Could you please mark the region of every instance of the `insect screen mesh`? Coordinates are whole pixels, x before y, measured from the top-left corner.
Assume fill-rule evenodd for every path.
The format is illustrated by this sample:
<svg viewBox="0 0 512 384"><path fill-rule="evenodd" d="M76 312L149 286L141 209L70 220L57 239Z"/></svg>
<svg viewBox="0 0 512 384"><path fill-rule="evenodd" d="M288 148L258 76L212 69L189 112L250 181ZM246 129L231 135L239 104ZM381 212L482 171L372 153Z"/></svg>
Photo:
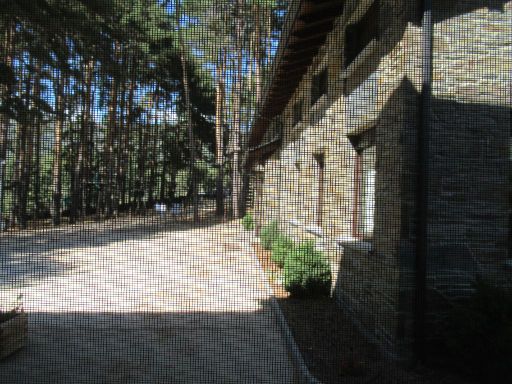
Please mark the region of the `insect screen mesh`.
<svg viewBox="0 0 512 384"><path fill-rule="evenodd" d="M453 383L506 383L512 376L511 138L512 122L512 0L117 0L95 1L75 0L1 1L0 6L0 383Z"/></svg>

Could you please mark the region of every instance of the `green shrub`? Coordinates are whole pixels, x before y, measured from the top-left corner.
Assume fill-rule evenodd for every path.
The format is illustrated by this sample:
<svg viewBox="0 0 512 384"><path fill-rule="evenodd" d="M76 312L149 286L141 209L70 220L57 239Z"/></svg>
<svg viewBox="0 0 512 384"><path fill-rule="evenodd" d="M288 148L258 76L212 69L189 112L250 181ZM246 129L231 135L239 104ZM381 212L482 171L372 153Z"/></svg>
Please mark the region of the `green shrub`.
<svg viewBox="0 0 512 384"><path fill-rule="evenodd" d="M512 375L512 292L491 285L480 281L475 287L475 292L472 297L449 312L444 326L436 345L437 358L441 360L451 368L475 378L484 383L509 383Z"/></svg>
<svg viewBox="0 0 512 384"><path fill-rule="evenodd" d="M272 248L271 260L280 267L283 267L285 260L289 253L293 250L294 244L293 240L286 236L279 233L272 243Z"/></svg>
<svg viewBox="0 0 512 384"><path fill-rule="evenodd" d="M252 215L253 214L246 214L243 218L241 223L244 228L246 231L250 231L254 229L254 219Z"/></svg>
<svg viewBox="0 0 512 384"><path fill-rule="evenodd" d="M299 297L308 297L329 296L332 279L330 265L321 252L315 249L315 244L311 242L307 242L301 244L293 249L291 251L285 259L284 264L284 287L292 296Z"/></svg>
<svg viewBox="0 0 512 384"><path fill-rule="evenodd" d="M267 250L270 250L272 246L272 243L274 240L279 234L279 226L277 221L273 220L264 226L261 231L260 235L260 239L262 247Z"/></svg>

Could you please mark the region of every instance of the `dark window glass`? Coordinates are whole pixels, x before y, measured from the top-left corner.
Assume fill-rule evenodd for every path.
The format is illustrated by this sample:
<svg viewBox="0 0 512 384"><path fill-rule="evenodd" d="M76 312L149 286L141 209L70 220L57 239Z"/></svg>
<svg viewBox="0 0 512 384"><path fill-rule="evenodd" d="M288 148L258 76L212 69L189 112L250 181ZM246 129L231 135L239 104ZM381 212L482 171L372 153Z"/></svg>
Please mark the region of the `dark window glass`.
<svg viewBox="0 0 512 384"><path fill-rule="evenodd" d="M299 123L302 119L302 115L303 109L302 101L296 102L293 108L293 125L295 125Z"/></svg>
<svg viewBox="0 0 512 384"><path fill-rule="evenodd" d="M375 199L376 163L375 128L374 127L358 135L348 137L357 153L355 196L354 218L353 227L354 236L365 239L370 239L373 237L374 219Z"/></svg>
<svg viewBox="0 0 512 384"><path fill-rule="evenodd" d="M376 156L375 145L362 151L359 155L358 175L357 176L358 181L357 192L357 213L356 218L357 222L356 226L357 230L356 236L367 239L373 237L375 201L375 180L376 176L375 159Z"/></svg>
<svg viewBox="0 0 512 384"><path fill-rule="evenodd" d="M311 105L315 104L318 99L323 95L327 93L328 76L327 67L317 74L313 76L312 82Z"/></svg>
<svg viewBox="0 0 512 384"><path fill-rule="evenodd" d="M379 1L375 0L361 20L354 24L347 26L345 37L345 52L344 54L345 58L344 63L345 67L351 64L370 42L375 39L378 39L379 23Z"/></svg>
<svg viewBox="0 0 512 384"><path fill-rule="evenodd" d="M315 158L317 165L318 185L317 206L317 212L316 223L320 228L323 223L323 213L324 195L325 171L325 161L324 154L316 154Z"/></svg>

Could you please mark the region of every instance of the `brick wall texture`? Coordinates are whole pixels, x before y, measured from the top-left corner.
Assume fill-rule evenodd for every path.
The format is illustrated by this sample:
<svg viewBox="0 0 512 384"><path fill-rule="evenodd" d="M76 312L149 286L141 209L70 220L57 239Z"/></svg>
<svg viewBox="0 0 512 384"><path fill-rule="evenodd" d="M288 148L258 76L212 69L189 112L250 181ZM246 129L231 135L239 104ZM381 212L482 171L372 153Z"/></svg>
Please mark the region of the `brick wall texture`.
<svg viewBox="0 0 512 384"><path fill-rule="evenodd" d="M379 39L370 44L350 66L343 67L346 26L358 21L373 0L347 0L343 13L279 119L283 124L281 148L266 161L257 166L258 184L253 208L259 226L273 219L279 220L281 228L298 239L315 238L330 258L336 278L334 294L362 328L392 355L407 358L411 354L415 281L416 197L418 142L417 132L421 119L422 64L422 35L420 2L409 0L379 0ZM434 36L431 126L428 144L428 257L427 264L429 297L456 298L469 292L472 280L479 274L495 279L503 275L504 263L509 259L510 229L510 147L512 96L512 0L434 0ZM354 237L357 153L349 139L370 129L374 129L376 153L375 209L373 237L365 241ZM328 70L328 92L312 106L310 102L311 78L326 66ZM319 166L316 158L320 153L325 158L322 224L318 225ZM293 126L293 105L303 99L302 121ZM430 306L430 317L436 316L436 306Z"/></svg>

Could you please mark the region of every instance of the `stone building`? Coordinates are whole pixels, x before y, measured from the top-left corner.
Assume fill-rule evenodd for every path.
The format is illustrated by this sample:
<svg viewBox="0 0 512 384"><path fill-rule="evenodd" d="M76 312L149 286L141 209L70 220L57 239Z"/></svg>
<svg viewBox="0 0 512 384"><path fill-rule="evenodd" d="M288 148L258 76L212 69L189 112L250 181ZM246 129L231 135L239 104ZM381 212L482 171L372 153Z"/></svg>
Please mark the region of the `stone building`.
<svg viewBox="0 0 512 384"><path fill-rule="evenodd" d="M282 229L298 239L312 237L329 254L336 277L334 295L363 331L393 357L408 358L418 337L429 333L428 324L433 324L443 305L470 292L472 282L479 276L510 281L510 200L510 157L512 86L512 0L433 0L431 24L423 2L418 0L386 0L304 1L291 2L265 96L252 126L249 140L250 152L246 166L251 171L254 195L253 209L258 226L277 218Z"/></svg>

